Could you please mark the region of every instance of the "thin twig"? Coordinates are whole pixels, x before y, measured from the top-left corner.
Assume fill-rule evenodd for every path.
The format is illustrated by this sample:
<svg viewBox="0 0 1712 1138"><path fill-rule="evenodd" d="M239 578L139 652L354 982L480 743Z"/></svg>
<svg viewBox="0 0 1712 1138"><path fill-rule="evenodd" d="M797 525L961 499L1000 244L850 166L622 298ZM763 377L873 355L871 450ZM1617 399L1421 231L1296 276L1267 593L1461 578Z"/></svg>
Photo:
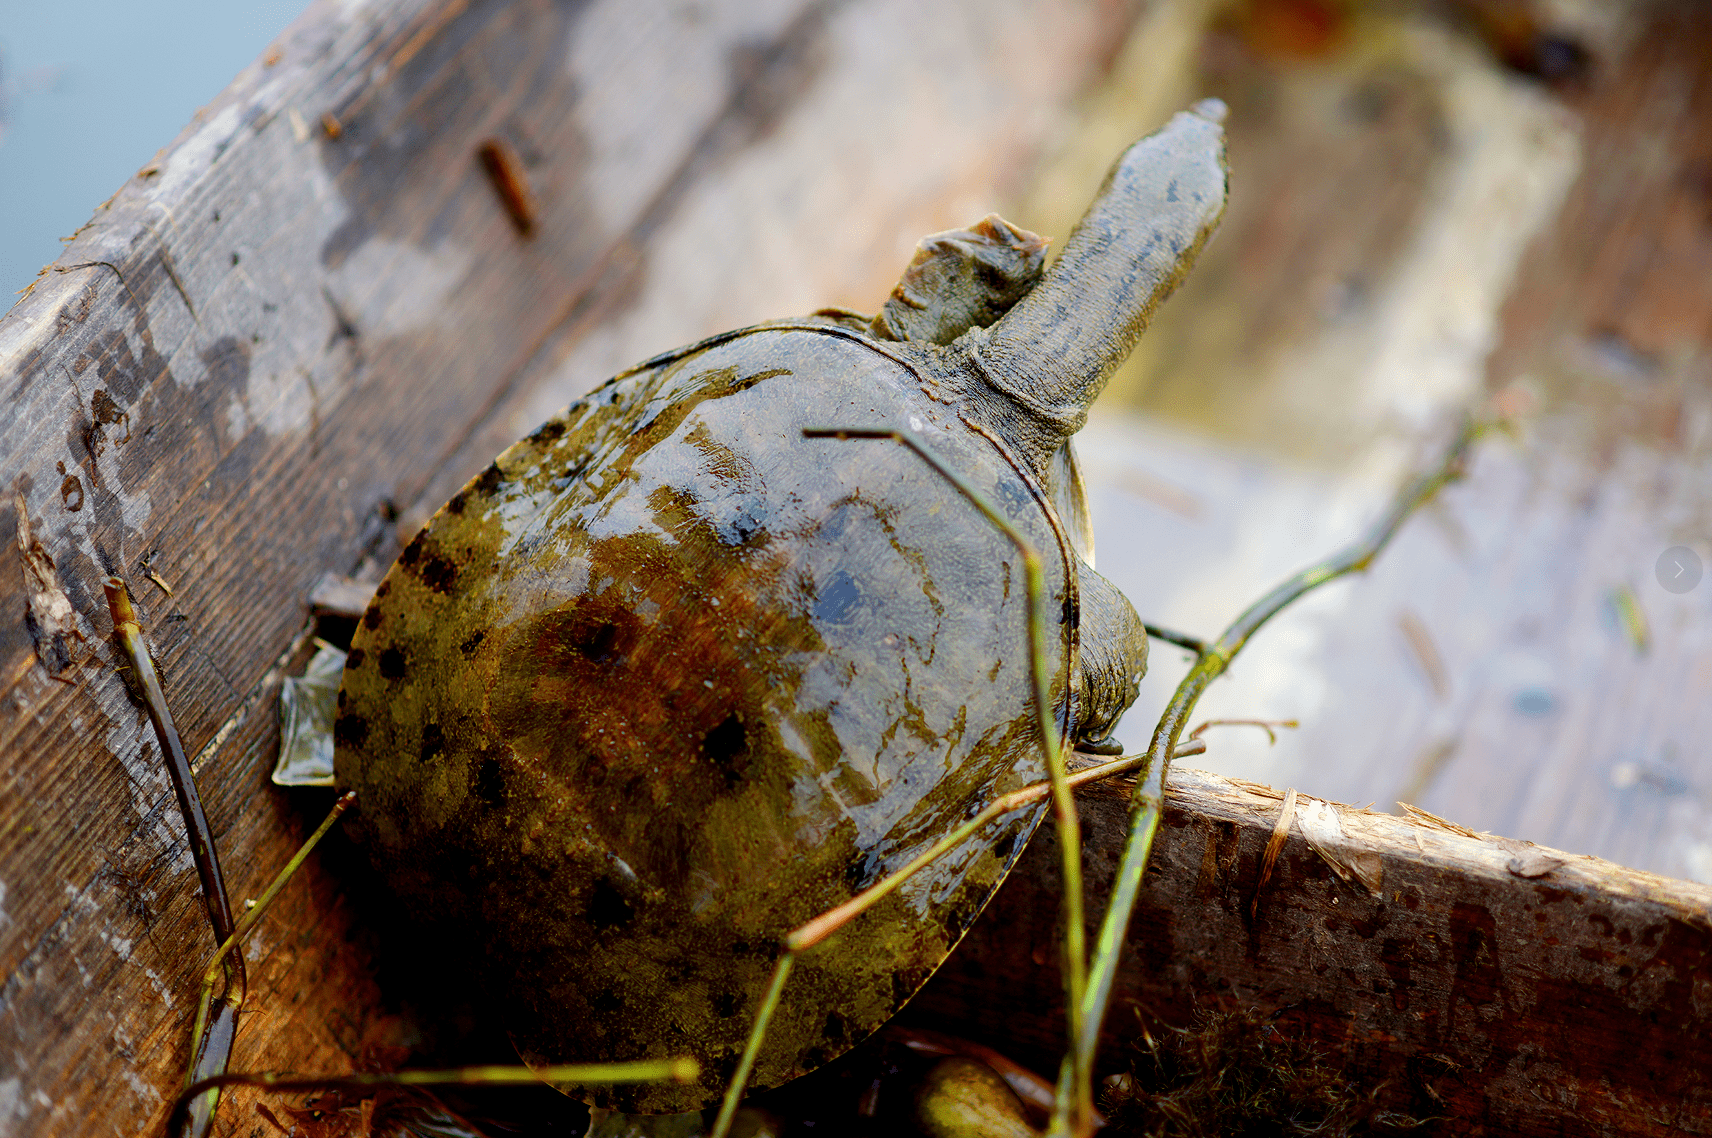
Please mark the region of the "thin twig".
<svg viewBox="0 0 1712 1138"><path fill-rule="evenodd" d="M1144 623L1143 628L1148 636L1186 649L1198 655L1206 650L1207 645L1204 640L1155 625Z"/></svg>
<svg viewBox="0 0 1712 1138"><path fill-rule="evenodd" d="M1276 745L1277 737L1274 728L1297 729L1300 723L1295 719L1281 720L1241 719L1211 719L1202 722L1188 734L1190 739L1198 739L1211 726L1250 726L1259 727L1267 733L1270 744Z"/></svg>
<svg viewBox="0 0 1712 1138"><path fill-rule="evenodd" d="M493 1066L316 1077L274 1072L226 1073L197 1081L178 1096L169 1117L169 1130L183 1123L190 1102L199 1095L227 1086L256 1086L284 1093L317 1090L358 1090L391 1086L435 1086L528 1085L567 1083L606 1084L670 1081L690 1084L700 1077L699 1065L691 1056L617 1063L544 1066Z"/></svg>
<svg viewBox="0 0 1712 1138"><path fill-rule="evenodd" d="M718 1116L710 1133L712 1138L724 1138L728 1135L773 1014L781 1000L783 988L794 963L796 952L786 947L779 957L767 992L764 996L737 1067L727 1087Z"/></svg>
<svg viewBox="0 0 1712 1138"><path fill-rule="evenodd" d="M153 659L124 581L112 576L103 583L117 641L128 662L166 761L185 826L216 943L223 944L232 937L235 927L216 852L212 830L202 806L190 766L166 702ZM242 1005L247 983L241 951L231 951L224 957L227 985L195 1046L186 1084L220 1074L226 1068L236 1031L237 1009ZM190 1110L188 1133L194 1138L207 1134L216 1099L212 1098Z"/></svg>
<svg viewBox="0 0 1712 1138"><path fill-rule="evenodd" d="M1399 627L1438 698L1444 700L1450 693L1449 675L1429 629L1419 617L1407 608L1399 610L1397 619Z"/></svg>
<svg viewBox="0 0 1712 1138"><path fill-rule="evenodd" d="M787 936L786 945L792 951L800 952L816 946L862 912L870 908L914 875L971 837L992 821L1004 815L1038 803L1052 795L1052 782L1034 783L995 799L974 816L937 840L903 867L870 887L847 902L813 919ZM1146 764L1147 754L1143 752L1091 766L1068 775L1067 780L1072 790L1097 781L1126 774ZM1206 743L1199 739L1183 741L1172 754L1174 759L1205 753Z"/></svg>
<svg viewBox="0 0 1712 1138"><path fill-rule="evenodd" d="M198 1047L210 1022L214 984L228 955L242 956L239 947L257 925L309 854L337 820L356 800L355 791L347 791L340 795L335 805L320 825L303 844L260 897L238 921L234 931L216 950L210 959L205 973L191 1035L193 1048ZM247 989L240 992L236 1001L231 1000L229 989L225 1001L234 1020L247 996Z"/></svg>

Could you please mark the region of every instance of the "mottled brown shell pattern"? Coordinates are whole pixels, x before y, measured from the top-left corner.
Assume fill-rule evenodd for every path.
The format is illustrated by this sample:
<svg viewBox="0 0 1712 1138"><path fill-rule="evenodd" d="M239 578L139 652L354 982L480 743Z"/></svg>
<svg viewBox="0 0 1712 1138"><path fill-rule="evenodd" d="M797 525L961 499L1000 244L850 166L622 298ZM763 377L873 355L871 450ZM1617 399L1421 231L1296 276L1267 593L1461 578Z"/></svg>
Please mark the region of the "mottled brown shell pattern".
<svg viewBox="0 0 1712 1138"><path fill-rule="evenodd" d="M748 329L655 359L604 387L511 448L436 514L383 581L352 645L336 728L338 785L359 791L360 831L377 866L410 907L447 928L482 929L485 978L525 1056L560 1062L694 1055L705 1065L701 1084L586 1092L591 1101L642 1111L687 1111L718 1097L740 1052L785 933L889 873L996 795L1045 777L1031 711L1023 578L1015 548L934 472L894 442L802 439L804 426L909 426L1002 509L1043 555L1058 646L1050 682L1058 720L1065 721L1075 648L1074 560L1041 490L1005 446L924 394L920 345L877 345L838 326L796 322ZM755 1070L754 1087L774 1086L839 1054L881 1025L926 979L974 919L1041 816L1038 808L997 823L799 962Z"/></svg>

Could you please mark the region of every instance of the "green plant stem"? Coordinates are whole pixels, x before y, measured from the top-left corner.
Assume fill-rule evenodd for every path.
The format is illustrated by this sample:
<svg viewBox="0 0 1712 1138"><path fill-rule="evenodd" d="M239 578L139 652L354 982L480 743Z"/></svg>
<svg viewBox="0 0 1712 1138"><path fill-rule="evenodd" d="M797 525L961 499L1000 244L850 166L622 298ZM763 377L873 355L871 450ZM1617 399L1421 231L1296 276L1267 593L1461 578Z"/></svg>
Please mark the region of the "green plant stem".
<svg viewBox="0 0 1712 1138"><path fill-rule="evenodd" d="M962 495L1014 544L1024 565L1028 604L1027 617L1031 677L1037 728L1046 762L1062 852L1065 931L1064 965L1072 1072L1070 1101L1058 1106L1056 1124L1067 1125L1073 1134L1091 1133L1093 1110L1091 1070L1080 1058L1074 1043L1080 1036L1087 961L1083 912L1080 827L1065 769L1062 739L1053 718L1047 679L1050 666L1046 638L1044 574L1040 557L1024 536L970 483L947 465L912 431L888 429L804 429L805 438L870 439L890 438L909 448Z"/></svg>
<svg viewBox="0 0 1712 1138"><path fill-rule="evenodd" d="M1091 1069L1120 954L1160 821L1169 759L1200 695L1228 666L1252 635L1271 617L1310 590L1353 571L1364 570L1391 539L1406 518L1448 483L1462 477L1469 449L1482 432L1483 426L1467 420L1438 468L1410 483L1362 539L1338 554L1291 577L1249 607L1212 645L1201 651L1159 720L1147 753L1147 770L1136 786L1131 828L1099 935L1075 1045L1077 1061L1084 1069Z"/></svg>
<svg viewBox="0 0 1712 1138"><path fill-rule="evenodd" d="M1197 654L1204 652L1207 646L1205 641L1191 636L1155 625L1144 623L1143 628L1148 636L1188 650Z"/></svg>
<svg viewBox="0 0 1712 1138"><path fill-rule="evenodd" d="M692 1057L600 1064L541 1066L491 1066L384 1073L354 1073L340 1076L306 1077L274 1072L226 1073L197 1081L179 1095L169 1116L168 1130L183 1124L191 1101L204 1093L227 1086L257 1086L280 1092L347 1089L354 1090L392 1086L515 1085L574 1083L616 1084L670 1080L687 1084L699 1078L699 1066Z"/></svg>
<svg viewBox="0 0 1712 1138"><path fill-rule="evenodd" d="M171 716L153 658L124 581L111 576L103 583L115 639L126 659L162 751L175 792L216 942L229 941L235 928L212 833L189 762ZM241 953L229 953L219 958L226 973L227 987L209 1015L205 1013L193 1042L192 1061L187 1074L187 1084L225 1071L236 1032L238 1010L248 985ZM189 1113L187 1132L190 1138L202 1138L209 1132L217 1097L199 1105Z"/></svg>
<svg viewBox="0 0 1712 1138"><path fill-rule="evenodd" d="M262 894L237 923L232 934L215 950L205 973L191 1035L192 1047L197 1047L209 1029L214 985L229 954L233 954L257 925L310 853L338 819L356 800L355 791L345 791L325 819L304 843ZM247 997L247 988L241 988L235 1001L231 999L231 989L226 992L224 1000L234 1020ZM218 1098L216 1090L207 1109L211 1115ZM187 1078L187 1084L198 1082L199 1078Z"/></svg>
<svg viewBox="0 0 1712 1138"><path fill-rule="evenodd" d="M815 918L787 936L786 945L791 951L800 952L815 947L858 915L870 908L911 877L973 836L990 822L1004 815L1037 803L1052 796L1051 782L1037 782L996 798L974 816L943 836L902 868L876 883L849 901ZM1072 790L1093 782L1125 774L1146 764L1149 755L1144 752L1107 761L1071 774L1066 778ZM1206 752L1205 740L1193 739L1181 744L1172 754L1175 759Z"/></svg>
<svg viewBox="0 0 1712 1138"><path fill-rule="evenodd" d="M746 1088L771 1019L779 1004L784 986L794 963L796 954L787 948L781 952L768 990L759 1009L738 1065L728 1086L710 1138L727 1138L743 1093Z"/></svg>

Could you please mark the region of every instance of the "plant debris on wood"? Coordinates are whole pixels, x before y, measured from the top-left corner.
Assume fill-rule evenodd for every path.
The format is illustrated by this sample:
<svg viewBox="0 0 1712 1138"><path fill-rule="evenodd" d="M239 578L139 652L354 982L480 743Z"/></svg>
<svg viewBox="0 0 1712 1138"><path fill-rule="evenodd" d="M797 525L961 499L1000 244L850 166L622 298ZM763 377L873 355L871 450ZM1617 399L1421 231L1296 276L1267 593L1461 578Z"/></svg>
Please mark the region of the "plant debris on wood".
<svg viewBox="0 0 1712 1138"><path fill-rule="evenodd" d="M1169 1028L1157 1038L1145 1032L1134 1044L1129 1071L1108 1079L1101 1105L1111 1126L1103 1133L1114 1138L1240 1138L1244 1136L1313 1135L1317 1138L1415 1133L1428 1121L1380 1107L1378 1086L1362 1086L1347 1078L1331 1053L1267 1015L1251 1010L1200 1012L1188 1029Z"/></svg>

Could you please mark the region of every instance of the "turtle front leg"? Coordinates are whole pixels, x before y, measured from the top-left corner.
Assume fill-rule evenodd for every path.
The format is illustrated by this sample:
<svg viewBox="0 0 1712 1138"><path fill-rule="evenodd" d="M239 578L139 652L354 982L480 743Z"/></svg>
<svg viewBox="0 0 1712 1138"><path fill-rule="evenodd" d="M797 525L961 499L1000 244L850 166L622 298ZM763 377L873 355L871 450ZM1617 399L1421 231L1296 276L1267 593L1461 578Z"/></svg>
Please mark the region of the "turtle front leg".
<svg viewBox="0 0 1712 1138"><path fill-rule="evenodd" d="M1077 573L1081 607L1079 638L1079 671L1081 676L1076 710L1075 748L1094 754L1119 754L1123 747L1110 737L1121 717L1136 700L1148 660L1148 632L1129 601L1113 584L1084 564Z"/></svg>

